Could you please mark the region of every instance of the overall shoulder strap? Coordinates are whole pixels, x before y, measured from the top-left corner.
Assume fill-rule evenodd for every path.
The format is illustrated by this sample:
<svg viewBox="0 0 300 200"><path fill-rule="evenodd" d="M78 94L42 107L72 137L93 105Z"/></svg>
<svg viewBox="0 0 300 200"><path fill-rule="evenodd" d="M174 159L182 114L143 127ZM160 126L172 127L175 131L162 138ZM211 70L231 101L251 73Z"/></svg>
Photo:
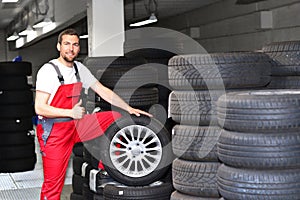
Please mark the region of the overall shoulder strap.
<svg viewBox="0 0 300 200"><path fill-rule="evenodd" d="M79 75L78 68L75 62L74 61L75 74L77 81L80 82L81 80Z"/></svg>
<svg viewBox="0 0 300 200"><path fill-rule="evenodd" d="M53 66L56 71L57 72L59 81L61 84L62 86L64 83L64 79L58 67L58 66L51 62L48 63L51 64Z"/></svg>

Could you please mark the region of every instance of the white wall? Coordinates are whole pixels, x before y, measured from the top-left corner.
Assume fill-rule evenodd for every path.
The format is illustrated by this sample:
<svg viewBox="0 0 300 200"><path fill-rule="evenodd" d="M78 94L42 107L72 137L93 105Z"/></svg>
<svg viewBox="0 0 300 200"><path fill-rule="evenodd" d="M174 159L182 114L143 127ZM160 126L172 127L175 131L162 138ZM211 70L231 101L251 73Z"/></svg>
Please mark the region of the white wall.
<svg viewBox="0 0 300 200"><path fill-rule="evenodd" d="M181 16L173 17L165 20L161 20L158 26L169 28L180 31L189 35L191 32L191 28L195 30L199 29L200 37L195 38L201 45L205 47L208 52L244 51L250 51L259 49L264 45L271 42L277 41L296 40L300 40L300 17L299 13L300 7L300 0L286 0L282 1L276 0L270 0L247 5L235 5L236 0L224 0L206 7L186 13ZM269 29L260 29L261 19L261 11L272 11L273 28Z"/></svg>

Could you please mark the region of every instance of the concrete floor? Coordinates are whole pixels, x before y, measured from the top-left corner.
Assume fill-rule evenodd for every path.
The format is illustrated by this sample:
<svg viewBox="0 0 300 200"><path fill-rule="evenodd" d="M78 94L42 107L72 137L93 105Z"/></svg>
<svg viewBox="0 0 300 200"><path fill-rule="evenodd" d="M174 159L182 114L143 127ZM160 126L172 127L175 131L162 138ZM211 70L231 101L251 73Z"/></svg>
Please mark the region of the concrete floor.
<svg viewBox="0 0 300 200"><path fill-rule="evenodd" d="M35 168L33 171L22 172L18 173L0 173L0 200L39 200L40 192L43 181L43 175L42 162L37 141L36 140L36 144L37 162ZM63 192L61 196L61 200L69 200L72 192L72 178L73 172L72 163L70 159L65 182L65 186Z"/></svg>

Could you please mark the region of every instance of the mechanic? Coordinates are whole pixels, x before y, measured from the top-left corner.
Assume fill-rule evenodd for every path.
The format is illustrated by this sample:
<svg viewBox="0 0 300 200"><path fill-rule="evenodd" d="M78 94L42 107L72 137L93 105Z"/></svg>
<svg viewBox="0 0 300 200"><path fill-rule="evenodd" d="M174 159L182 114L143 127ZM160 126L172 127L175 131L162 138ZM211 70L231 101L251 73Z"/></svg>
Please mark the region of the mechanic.
<svg viewBox="0 0 300 200"><path fill-rule="evenodd" d="M67 29L60 33L57 44L57 49L60 53L59 58L50 61L42 66L37 75L36 86L35 109L38 116L37 135L40 146L40 150L42 155L44 175L44 181L42 186L40 200L59 200L64 184L66 171L72 150L75 143L90 140L102 135L109 126L117 119L121 117L120 113L113 111L98 112L93 114L86 114L80 98L81 88L90 88L96 92L99 96L111 104L121 108L129 113L138 116L142 115L152 116L148 113L131 107L114 92L100 83L83 64L75 60L80 50L79 36L75 29Z"/></svg>

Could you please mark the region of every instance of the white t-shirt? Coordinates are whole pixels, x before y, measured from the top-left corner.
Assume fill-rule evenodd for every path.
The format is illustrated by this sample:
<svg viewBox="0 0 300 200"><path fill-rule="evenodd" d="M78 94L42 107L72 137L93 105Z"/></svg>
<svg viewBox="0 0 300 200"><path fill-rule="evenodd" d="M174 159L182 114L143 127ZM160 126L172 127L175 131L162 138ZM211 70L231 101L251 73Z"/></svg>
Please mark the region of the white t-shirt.
<svg viewBox="0 0 300 200"><path fill-rule="evenodd" d="M50 104L56 92L61 84L58 79L58 75L55 69L51 64L47 63L40 68L40 69L37 74L36 86L36 90L42 91L50 94L50 98L49 99L48 104ZM88 89L88 88L94 84L97 80L87 68L87 67L82 64L82 63L75 61L75 62L77 66L79 75L84 88ZM73 66L72 68L64 66L63 64L58 61L58 59L54 59L49 62L51 62L58 66L59 69L64 79L64 84L67 84L76 83L77 81L75 73L75 69Z"/></svg>

